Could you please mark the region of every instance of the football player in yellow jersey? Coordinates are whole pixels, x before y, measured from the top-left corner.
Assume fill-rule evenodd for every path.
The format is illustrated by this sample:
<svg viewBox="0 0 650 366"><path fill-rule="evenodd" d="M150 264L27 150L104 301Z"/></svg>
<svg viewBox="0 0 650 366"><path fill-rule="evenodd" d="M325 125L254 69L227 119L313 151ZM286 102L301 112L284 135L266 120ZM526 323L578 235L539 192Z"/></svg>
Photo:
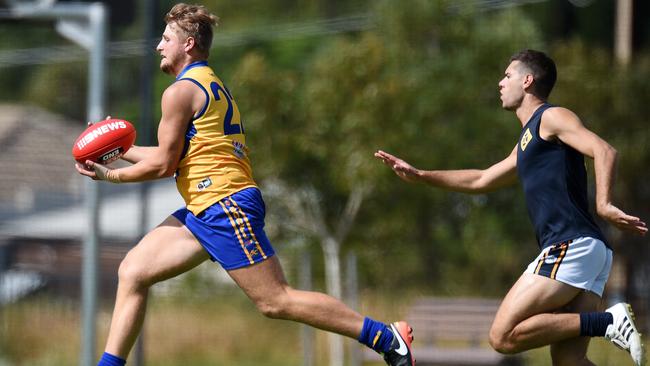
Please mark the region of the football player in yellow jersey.
<svg viewBox="0 0 650 366"><path fill-rule="evenodd" d="M114 183L143 181L175 175L178 189L186 204L149 233L129 252L120 265L116 302L105 351L98 366L116 366L123 365L141 329L145 314L148 291L153 284L179 275L210 259L221 265L264 315L273 318L293 320L353 338L382 354L388 365L411 366L416 364L411 352L412 330L404 321L388 325L360 315L335 298L321 293L296 290L287 284L280 264L264 231L265 209L261 194L253 179L247 153L244 129L237 106L230 92L206 64L217 18L201 5L176 4L165 17L167 25L157 49L161 56L160 68L177 80L164 91L161 104L162 116L158 130L158 146L145 147L133 146L122 158L134 164L116 170L89 161L84 165L76 164L79 173L94 179L106 180Z"/></svg>

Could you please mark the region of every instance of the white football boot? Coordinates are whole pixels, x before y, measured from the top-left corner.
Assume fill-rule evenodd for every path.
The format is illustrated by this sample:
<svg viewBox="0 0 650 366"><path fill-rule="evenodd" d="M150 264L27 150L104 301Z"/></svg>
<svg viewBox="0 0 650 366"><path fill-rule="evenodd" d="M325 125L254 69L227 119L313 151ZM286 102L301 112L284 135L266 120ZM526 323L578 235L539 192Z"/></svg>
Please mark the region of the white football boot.
<svg viewBox="0 0 650 366"><path fill-rule="evenodd" d="M644 366L646 362L644 345L640 334L637 330L634 323L634 314L629 304L625 303L618 303L605 310L613 315L613 323L608 326L606 331L605 338L613 343L620 348L629 352L636 366Z"/></svg>

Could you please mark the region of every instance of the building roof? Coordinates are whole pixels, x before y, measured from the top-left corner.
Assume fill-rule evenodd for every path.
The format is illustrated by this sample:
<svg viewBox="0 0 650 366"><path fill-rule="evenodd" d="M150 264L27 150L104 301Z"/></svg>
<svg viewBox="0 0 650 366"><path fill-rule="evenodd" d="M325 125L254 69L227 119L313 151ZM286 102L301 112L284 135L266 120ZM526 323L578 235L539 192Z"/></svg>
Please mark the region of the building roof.
<svg viewBox="0 0 650 366"><path fill-rule="evenodd" d="M63 117L33 106L0 104L0 186L0 219L4 217L2 213L14 215L33 210L37 203L58 203L62 200L79 199L81 196L80 192L81 180L73 167L74 161L71 155L71 148L76 138L84 128L83 122L67 120Z"/></svg>
<svg viewBox="0 0 650 366"><path fill-rule="evenodd" d="M90 213L84 202L78 202L69 206L39 211L13 219L7 220L0 225L0 233L7 236L51 238L81 238L88 232ZM140 237L143 232L140 224L141 196L137 184L126 184L110 187L119 189L106 190L111 183L99 183L94 182L90 184L100 184L100 205L99 218L100 236L106 238L132 240ZM145 226L145 232L162 222L165 218L176 210L184 206L184 202L178 193L173 179L163 179L151 183L148 195L148 206Z"/></svg>
<svg viewBox="0 0 650 366"><path fill-rule="evenodd" d="M86 188L89 184L99 184L101 201L100 220L100 231L105 237L131 239L140 235L140 184L124 184L118 185L101 182L92 182L76 172L71 154L72 146L77 137L85 128L85 122L69 121L62 117L32 106L0 104L0 182L0 236L22 236L52 238L80 238L86 234L90 214L84 203ZM149 208L147 212L147 229L156 225L172 212L184 205L172 178L151 182L149 193Z"/></svg>

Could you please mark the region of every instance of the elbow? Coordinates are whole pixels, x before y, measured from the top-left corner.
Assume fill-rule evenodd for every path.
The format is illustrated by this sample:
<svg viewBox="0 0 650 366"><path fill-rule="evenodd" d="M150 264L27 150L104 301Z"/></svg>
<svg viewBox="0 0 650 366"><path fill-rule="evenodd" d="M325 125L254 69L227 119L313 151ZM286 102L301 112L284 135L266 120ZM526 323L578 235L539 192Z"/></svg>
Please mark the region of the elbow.
<svg viewBox="0 0 650 366"><path fill-rule="evenodd" d="M608 144L605 144L599 151L598 153L594 155L594 159L598 158L599 157L602 161L607 163L616 164L616 163L618 159L618 151L612 146Z"/></svg>
<svg viewBox="0 0 650 366"><path fill-rule="evenodd" d="M165 162L161 161L154 165L152 170L156 178L164 178L173 176L176 171L178 165Z"/></svg>
<svg viewBox="0 0 650 366"><path fill-rule="evenodd" d="M159 173L160 177L160 178L164 178L171 177L175 174L176 170L176 166L164 166Z"/></svg>
<svg viewBox="0 0 650 366"><path fill-rule="evenodd" d="M475 179L469 183L466 189L465 193L478 194L482 194L487 192L490 190L489 183L482 177L477 178L479 179Z"/></svg>
<svg viewBox="0 0 650 366"><path fill-rule="evenodd" d="M618 152L613 146L609 145L607 149L608 154L611 156L613 160L617 160L618 156Z"/></svg>

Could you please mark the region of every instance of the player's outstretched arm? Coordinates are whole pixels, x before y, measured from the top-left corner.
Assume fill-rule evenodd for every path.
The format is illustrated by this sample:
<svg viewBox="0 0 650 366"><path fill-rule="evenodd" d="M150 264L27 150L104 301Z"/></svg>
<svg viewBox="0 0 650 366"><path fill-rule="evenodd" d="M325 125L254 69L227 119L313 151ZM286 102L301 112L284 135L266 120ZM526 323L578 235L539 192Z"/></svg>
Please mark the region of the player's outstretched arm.
<svg viewBox="0 0 650 366"><path fill-rule="evenodd" d="M644 236L648 230L646 223L639 218L626 213L614 205L611 200L611 193L615 175L618 153L612 146L593 132L586 128L575 114L567 108L550 108L543 114L540 132L547 140L556 138L585 155L594 159L594 165L596 188L596 212L604 219L621 230Z"/></svg>
<svg viewBox="0 0 650 366"><path fill-rule="evenodd" d="M468 193L482 193L492 191L515 183L517 179L516 172L516 149L513 149L512 153L505 159L484 170L474 169L452 170L421 170L414 167L403 160L381 150L377 151L374 155L393 170L399 177L408 182L419 182L452 191Z"/></svg>

